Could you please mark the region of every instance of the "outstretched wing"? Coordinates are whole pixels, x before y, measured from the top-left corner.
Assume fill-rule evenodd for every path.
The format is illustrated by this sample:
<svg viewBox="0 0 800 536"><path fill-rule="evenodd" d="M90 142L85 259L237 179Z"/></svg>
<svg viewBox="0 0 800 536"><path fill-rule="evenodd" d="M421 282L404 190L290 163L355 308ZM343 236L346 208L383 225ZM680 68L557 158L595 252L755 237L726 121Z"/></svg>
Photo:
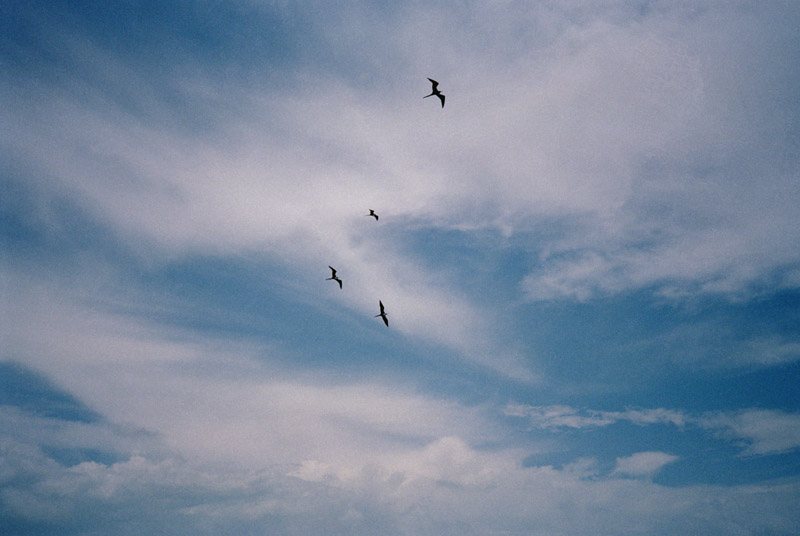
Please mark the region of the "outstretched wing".
<svg viewBox="0 0 800 536"><path fill-rule="evenodd" d="M336 276L337 270L330 266L329 267L332 273L332 278L335 278Z"/></svg>
<svg viewBox="0 0 800 536"><path fill-rule="evenodd" d="M445 95L440 93L437 95L441 101L442 107L443 108L445 104Z"/></svg>
<svg viewBox="0 0 800 536"><path fill-rule="evenodd" d="M430 78L427 79L432 83L432 91L435 93L437 91L438 85L439 83L436 81Z"/></svg>

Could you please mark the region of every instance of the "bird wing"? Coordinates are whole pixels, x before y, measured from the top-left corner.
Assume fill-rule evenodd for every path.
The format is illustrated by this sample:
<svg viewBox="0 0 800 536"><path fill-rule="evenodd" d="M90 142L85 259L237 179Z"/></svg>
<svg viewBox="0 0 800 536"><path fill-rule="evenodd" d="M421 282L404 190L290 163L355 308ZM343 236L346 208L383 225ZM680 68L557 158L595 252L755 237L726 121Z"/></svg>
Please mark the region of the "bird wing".
<svg viewBox="0 0 800 536"><path fill-rule="evenodd" d="M432 89L434 92L436 91L438 86L438 82L430 78L427 79L432 83Z"/></svg>
<svg viewBox="0 0 800 536"><path fill-rule="evenodd" d="M336 280L338 283L340 287L341 290L342 288L342 280L337 278Z"/></svg>
<svg viewBox="0 0 800 536"><path fill-rule="evenodd" d="M383 322L384 322L387 327L389 326L388 319L386 315L382 315Z"/></svg>
<svg viewBox="0 0 800 536"><path fill-rule="evenodd" d="M382 303L383 302L379 300L379 305L381 314L384 314L384 307Z"/></svg>
<svg viewBox="0 0 800 536"><path fill-rule="evenodd" d="M337 270L330 266L329 267L332 272L332 277L335 277L336 275Z"/></svg>
<svg viewBox="0 0 800 536"><path fill-rule="evenodd" d="M442 108L444 107L445 103L445 95L440 93L438 96L440 99L442 104Z"/></svg>

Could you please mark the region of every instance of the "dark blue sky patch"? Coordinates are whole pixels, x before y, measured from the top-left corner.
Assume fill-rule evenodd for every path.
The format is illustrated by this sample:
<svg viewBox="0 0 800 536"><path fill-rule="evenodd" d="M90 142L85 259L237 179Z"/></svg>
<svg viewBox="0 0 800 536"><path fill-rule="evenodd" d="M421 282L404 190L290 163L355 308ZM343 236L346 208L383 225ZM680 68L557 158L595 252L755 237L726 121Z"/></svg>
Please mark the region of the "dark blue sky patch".
<svg viewBox="0 0 800 536"><path fill-rule="evenodd" d="M520 334L526 339L541 365L554 382L548 387L571 396L570 404L593 406L592 384L598 390L598 399L629 404L644 390L660 405L680 407L693 403L714 406L716 400L721 404L731 403L730 395L738 398L737 405L748 400L748 391L739 391L738 386L755 380L751 392L765 393L759 382L769 383L776 369L782 370L778 383L787 389L770 394L767 399L778 400L795 392L792 381L797 379L798 367L789 354L786 362L770 363L758 352L778 351L782 345L800 340L800 322L796 322L798 293L784 291L763 297L754 304L709 299L704 305L687 309L678 304L672 305L646 291L580 303L567 301L534 303L522 306L523 314L517 315ZM585 389L579 393L569 394L571 384L583 385Z"/></svg>
<svg viewBox="0 0 800 536"><path fill-rule="evenodd" d="M699 484L731 486L764 482L777 479L800 476L800 453L786 453L758 456L742 457L732 448L714 450L708 449L694 449L677 461L667 465L656 475L654 482L669 486L679 486Z"/></svg>
<svg viewBox="0 0 800 536"><path fill-rule="evenodd" d="M240 91L243 87L280 88L297 84L297 71L292 65L308 54L313 42L297 40L297 34L303 32L303 18L292 9L274 11L266 5L222 2L185 2L169 3L146 1L100 3L86 2L12 2L0 32L0 55L15 74L7 80L13 90L8 97L23 99L32 94L45 101L56 93L63 97L68 95L87 110L100 111L112 122L133 121L184 135L213 136L227 121L226 111L239 109L245 99ZM193 91L200 86L207 87L212 80L212 91ZM317 43L316 47L325 52L325 47Z"/></svg>
<svg viewBox="0 0 800 536"><path fill-rule="evenodd" d="M68 35L85 38L100 48L129 59L152 62L151 67L156 71L175 62L194 58L209 68L252 67L292 59L291 50L301 43L296 41L295 32L302 28L302 19L289 7L286 12L271 9L268 5L254 6L246 3L177 1L168 3L148 0L105 3L79 1L23 2L11 0L6 8L12 16L4 17L2 47L21 54L33 54L45 66L66 60L51 39L53 30L57 28ZM22 67L33 64L31 56L22 56Z"/></svg>

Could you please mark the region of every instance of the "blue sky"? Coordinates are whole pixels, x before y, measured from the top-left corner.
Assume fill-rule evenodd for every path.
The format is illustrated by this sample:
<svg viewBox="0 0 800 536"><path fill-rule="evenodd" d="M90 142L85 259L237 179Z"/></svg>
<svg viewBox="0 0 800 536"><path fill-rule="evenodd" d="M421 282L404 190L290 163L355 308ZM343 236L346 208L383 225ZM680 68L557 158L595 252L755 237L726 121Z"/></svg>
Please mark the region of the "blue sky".
<svg viewBox="0 0 800 536"><path fill-rule="evenodd" d="M800 6L796 2L565 2L357 3L238 1L10 2L0 5L0 249L0 523L9 534L250 534L346 535L800 534L800 488ZM428 98L427 76L439 81L447 106ZM337 268L343 288L328 280L328 264ZM373 317L384 302L391 327Z"/></svg>

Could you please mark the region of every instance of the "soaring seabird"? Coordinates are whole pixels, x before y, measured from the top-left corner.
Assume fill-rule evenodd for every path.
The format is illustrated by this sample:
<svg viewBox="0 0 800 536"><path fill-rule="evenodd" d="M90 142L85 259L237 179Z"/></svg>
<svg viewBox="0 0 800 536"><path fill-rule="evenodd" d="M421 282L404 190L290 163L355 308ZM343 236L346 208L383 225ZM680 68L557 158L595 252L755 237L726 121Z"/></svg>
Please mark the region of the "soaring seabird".
<svg viewBox="0 0 800 536"><path fill-rule="evenodd" d="M377 222L379 220L379 216L375 213L373 209L369 209L369 214L365 215L366 216L371 216L375 218Z"/></svg>
<svg viewBox="0 0 800 536"><path fill-rule="evenodd" d="M388 327L389 325L387 317L387 314L385 313L384 306L380 300L379 299L380 314L374 316L377 317L381 317L386 326Z"/></svg>
<svg viewBox="0 0 800 536"><path fill-rule="evenodd" d="M337 270L330 266L329 265L330 271L331 269L332 274L330 278L326 278L326 280L333 280L339 283L340 289L342 288L342 281L336 275Z"/></svg>
<svg viewBox="0 0 800 536"><path fill-rule="evenodd" d="M422 98L425 98L436 95L440 100L443 108L445 104L445 95L441 93L438 89L438 82L430 78L428 78L432 85L432 93Z"/></svg>

